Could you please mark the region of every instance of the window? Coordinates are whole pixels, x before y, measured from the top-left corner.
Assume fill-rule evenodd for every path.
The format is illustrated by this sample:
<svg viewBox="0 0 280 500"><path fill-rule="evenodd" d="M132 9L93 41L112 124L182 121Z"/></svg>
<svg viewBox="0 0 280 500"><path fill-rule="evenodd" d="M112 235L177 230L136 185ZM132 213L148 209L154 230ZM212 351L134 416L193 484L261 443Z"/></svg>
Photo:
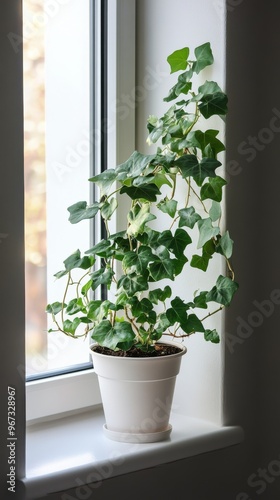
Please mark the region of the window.
<svg viewBox="0 0 280 500"><path fill-rule="evenodd" d="M40 139L44 145L41 149L41 160L35 159L35 167L27 165L28 143L31 133L26 132L25 164L34 174L41 175L45 163L45 173L41 185L46 185L46 196L34 194L43 207L41 213L46 216L46 224L37 224L46 232L45 256L41 263L39 251L30 255L39 259L35 275L39 275L38 288L42 289L42 276L46 278L40 304L35 304L37 311L47 319L44 312L46 303L56 301L63 293L64 282L54 279L53 274L63 268L63 260L78 248L82 251L90 247L93 237L100 236L100 227L92 227L86 220L74 226L69 223L67 207L79 200L91 200L89 179L94 169L105 168L108 162L113 165L134 150L134 106L127 107L125 115L118 112L123 97L129 93L134 86L134 67L135 11L134 2L124 0L107 2L102 0L90 1L69 0L60 5L60 9L44 23L44 36L41 40L43 55L33 65L38 66L43 104L40 110L43 124ZM32 420L55 413L73 410L100 402L99 389L93 371L88 349L89 342L82 341L78 344L62 334L47 334L47 325L41 323L39 337L37 328L30 328L30 338L40 339L37 352L28 352L27 419ZM33 276L27 276L27 313L33 312L34 302L28 295L30 283L35 284ZM24 0L28 4L47 12L48 2ZM123 26L122 8L131 22ZM38 127L31 125L31 119L26 123L34 132ZM35 42L38 51L39 42L27 39L27 45ZM35 231L28 230L31 223L27 220L27 236ZM31 196L26 195L27 207L32 200ZM24 108L27 117L32 104ZM27 262L27 272L30 266L34 273L34 266ZM117 63L117 58L130 64ZM33 96L25 93L25 99ZM119 146L122 142L127 151ZM36 154L39 149L33 144ZM34 182L37 188L41 184ZM44 268L44 259L48 262ZM87 392L87 383L91 388Z"/></svg>
<svg viewBox="0 0 280 500"><path fill-rule="evenodd" d="M87 180L90 176L93 150L91 138L92 100L90 93L90 72L91 58L95 41L91 36L94 13L90 0L82 2L75 0L54 3L47 0L23 0L24 52L24 73L25 185L26 311L26 329L27 373L29 377L47 374L89 363L87 344L83 342L72 342L62 334L47 334L49 319L45 311L45 305L63 295L63 283L52 276L63 267L62 261L75 250L78 244L83 250L90 247L90 224L72 227L68 220L67 207L79 199L89 199L89 184Z"/></svg>
<svg viewBox="0 0 280 500"><path fill-rule="evenodd" d="M22 237L22 219L21 104L21 74L20 43L17 37L21 34L20 23L20 0L4 3L0 18L1 32L8 35L1 45L1 54L3 63L2 80L3 91L1 104L4 118L2 122L2 145L1 150L3 162L2 173L3 182L0 203L3 216L0 227L2 272L1 277L1 322L5 355L3 357L2 368L4 376L2 379L3 395L8 385L16 387L17 403L17 474L19 478L24 477L24 437L25 433L24 392L22 372L23 360L23 343L22 339L24 331L23 306ZM114 42L107 45L112 48L112 59L108 67L112 75L119 67L118 80L118 94L116 94L116 80L109 77L109 99L114 110L118 104L125 107L125 111L131 111L128 119L119 120L117 138L115 134L116 113L112 113L112 121L109 128L109 138L111 142L108 157L114 164L116 148L118 152L118 161L122 161L130 152L133 142L134 129L133 108L126 104L127 97L131 97L131 89L135 89L133 59L129 60L128 52L133 51L133 37L130 32L134 29L134 18L129 9L134 4L133 0L109 0L109 39ZM165 67L159 65L174 42L175 48L186 43L185 16L178 17L175 10L171 12L169 2L156 1L152 2L138 2L138 42L140 58L137 69L139 84L148 74L146 98L138 114L146 118L148 113L153 109L157 91L155 82L163 81ZM215 354L212 359L206 344L204 350L194 348L188 361L182 387L178 386L179 394L189 396L178 398L176 411L182 413L182 401L186 399L185 413L201 418L208 418L208 406L215 406L216 396L220 401L223 387L223 363L219 371L221 375L213 379L213 370L220 366ZM201 30L194 24L189 25L189 37L199 41L202 32L206 39L214 39L218 47L223 50L224 38L214 5L210 2L202 17L200 4L193 3L189 6L188 17L200 16ZM60 403L61 392L49 387L52 380L57 384L56 376L48 379L27 383L28 399L32 388L48 385L47 397ZM120 27L116 41L116 20L115 13L116 3L126 10L126 15L118 14L118 21ZM37 393L43 398L35 402L35 412L40 406L42 401L49 408L41 388ZM2 446L1 463L7 463L7 448ZM122 57L126 64L116 64L115 48L118 48L118 57ZM58 4L66 7L67 0L50 0L50 4ZM174 30L162 30L162 26L176 26L176 39L174 39ZM28 401L28 416L37 417L39 413L30 411L30 405ZM59 377L61 385L65 378L71 378L71 373ZM7 414L3 408L3 428L5 427ZM118 144L122 144L128 149L124 152L120 151ZM219 58L221 72L224 68L223 59ZM81 377L91 370L84 370L76 378ZM213 410L210 420L215 421L216 414ZM185 2L181 0L178 4L185 8ZM225 386L229 393L231 385ZM126 460L126 464L130 465L132 460ZM153 99L153 107L148 100ZM235 380L233 375L228 382ZM140 461L143 465L143 454ZM37 478L34 482L40 485ZM142 130L141 122L138 130ZM226 363L225 370L229 371ZM59 411L66 411L60 407ZM184 429L188 428L184 422Z"/></svg>

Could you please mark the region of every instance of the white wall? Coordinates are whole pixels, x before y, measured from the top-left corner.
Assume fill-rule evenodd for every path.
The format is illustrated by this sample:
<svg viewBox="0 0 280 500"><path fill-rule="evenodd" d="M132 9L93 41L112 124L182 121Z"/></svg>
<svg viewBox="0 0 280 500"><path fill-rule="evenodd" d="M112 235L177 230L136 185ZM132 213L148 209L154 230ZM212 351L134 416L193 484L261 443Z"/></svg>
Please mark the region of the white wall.
<svg viewBox="0 0 280 500"><path fill-rule="evenodd" d="M168 91L177 80L178 74L170 75L170 67L166 60L167 56L175 50L188 46L193 57L195 47L207 42L211 43L215 61L214 65L208 68L198 77L197 85L202 84L206 79L217 81L223 89L225 81L225 30L223 9L218 11L214 3L203 0L173 0L172 2L159 0L140 0L137 7L137 26L138 30L137 47L136 96L138 100L136 111L137 124L136 145L139 151L149 154L153 153L157 145L150 147L146 144L147 132L147 119L149 115L162 116L172 104L163 102L163 98L168 95ZM206 343L202 335L198 334L184 340L188 350L182 361L182 369L177 381L174 403L174 411L219 423L222 423L222 358L223 344L217 345ZM217 272L222 272L220 258L209 266L211 272L210 276L186 266L185 274L181 278L171 285L176 294L190 300L195 289L209 289L215 284ZM223 329L222 314L213 317L206 327L215 328L221 333ZM217 118L212 120L211 125L221 131L221 140L223 140L224 129L222 120ZM210 120L201 126L206 129L210 126ZM197 251L194 245L193 252Z"/></svg>

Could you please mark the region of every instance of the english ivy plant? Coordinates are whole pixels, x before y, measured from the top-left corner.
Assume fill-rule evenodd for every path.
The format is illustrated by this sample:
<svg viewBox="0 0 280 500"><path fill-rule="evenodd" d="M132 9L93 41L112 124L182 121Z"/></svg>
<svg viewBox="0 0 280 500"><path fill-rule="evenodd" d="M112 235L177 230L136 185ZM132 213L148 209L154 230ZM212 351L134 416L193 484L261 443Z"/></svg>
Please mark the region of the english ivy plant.
<svg viewBox="0 0 280 500"><path fill-rule="evenodd" d="M226 181L219 173L222 164L216 157L226 149L223 143L218 137L220 131L207 127L206 121L215 115L223 119L227 112L227 97L216 82L207 80L195 90L194 81L199 73L214 62L210 42L194 48L194 57L190 59L190 50L186 47L172 53L167 59L172 73L180 72L177 81L164 99L169 105L164 115L159 118L151 115L148 119L148 143L161 143L154 154L146 155L136 151L123 163L89 179L98 187L99 199L90 205L85 201L80 201L69 207L69 219L72 224L101 215L106 229L107 236L83 254L78 249L64 261L64 269L55 274L56 278L66 278L66 287L63 300L48 305L46 311L52 315L55 327L52 331L61 331L73 338L90 335L99 345L115 350L127 350L134 346L149 351L164 334L178 339L200 332L206 341L219 342L218 331L205 328L204 322L208 317L229 306L238 287L230 261L232 255L233 243L228 231L221 228L221 204ZM224 275L219 275L210 290L188 291L188 265L199 273L206 272L215 256L224 259ZM123 196L130 199L126 228L113 235L110 231L110 220ZM181 274L187 286L183 298L173 293L176 289L172 282ZM102 300L95 294L100 287L109 290L114 299ZM74 298L67 299L70 288L75 290ZM74 279L77 267L82 275Z"/></svg>

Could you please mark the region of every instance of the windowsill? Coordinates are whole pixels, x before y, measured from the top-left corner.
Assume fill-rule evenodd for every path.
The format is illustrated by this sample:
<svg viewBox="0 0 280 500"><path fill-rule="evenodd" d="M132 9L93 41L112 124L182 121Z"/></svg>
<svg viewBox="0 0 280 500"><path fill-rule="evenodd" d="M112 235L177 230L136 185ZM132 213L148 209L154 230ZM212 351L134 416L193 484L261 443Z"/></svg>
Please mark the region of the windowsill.
<svg viewBox="0 0 280 500"><path fill-rule="evenodd" d="M156 443L137 444L116 442L105 437L102 430L104 419L102 407L95 407L82 413L47 422L35 424L27 428L27 438L26 477L24 481L26 488L26 500L37 498L51 493L77 487L87 483L100 482L112 477L156 466L162 464L220 449L240 443L243 439L243 431L239 426L225 427L220 427L209 422L196 419L173 413L171 417L172 431L169 440Z"/></svg>

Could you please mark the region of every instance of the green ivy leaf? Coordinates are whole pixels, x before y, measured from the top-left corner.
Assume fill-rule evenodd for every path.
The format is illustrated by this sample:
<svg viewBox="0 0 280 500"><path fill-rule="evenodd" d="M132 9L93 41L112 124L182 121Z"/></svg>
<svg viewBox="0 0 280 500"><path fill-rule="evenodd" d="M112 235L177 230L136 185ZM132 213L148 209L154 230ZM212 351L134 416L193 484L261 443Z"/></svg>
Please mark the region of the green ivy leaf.
<svg viewBox="0 0 280 500"><path fill-rule="evenodd" d="M46 312L51 314L55 315L61 312L64 307L66 307L66 304L62 304L61 302L55 302L51 304L48 304L46 307Z"/></svg>
<svg viewBox="0 0 280 500"><path fill-rule="evenodd" d="M163 200L161 200L157 206L163 213L167 213L171 218L174 218L176 213L177 207L177 201L173 200L170 200L166 198Z"/></svg>
<svg viewBox="0 0 280 500"><path fill-rule="evenodd" d="M206 254L202 254L202 256L201 256L194 254L192 257L190 264L191 267L200 269L201 270L205 272L207 270L210 258L212 257Z"/></svg>
<svg viewBox="0 0 280 500"><path fill-rule="evenodd" d="M69 271L68 272L65 268L64 270L58 272L54 274L54 277L58 279L62 277L67 275Z"/></svg>
<svg viewBox="0 0 280 500"><path fill-rule="evenodd" d="M155 155L144 155L138 152L139 151L134 151L127 161L117 166L115 170L117 174L117 180L124 181L129 178L134 178L140 176L144 172L155 157Z"/></svg>
<svg viewBox="0 0 280 500"><path fill-rule="evenodd" d="M130 306L131 308L132 315L135 317L137 317L142 313L142 309L140 301L137 296L133 296L130 298L127 297L126 302L126 306Z"/></svg>
<svg viewBox="0 0 280 500"><path fill-rule="evenodd" d="M117 348L118 344L122 344L122 349L127 350L132 346L135 340L135 335L129 322L124 321L116 323L113 327L109 320L104 320L95 328L91 338L96 341L100 345L108 348L114 350Z"/></svg>
<svg viewBox="0 0 280 500"><path fill-rule="evenodd" d="M156 312L152 310L147 314L141 313L137 318L137 322L141 324L143 324L147 322L150 325L155 325L157 318Z"/></svg>
<svg viewBox="0 0 280 500"><path fill-rule="evenodd" d="M160 191L156 184L151 183L151 184L137 186L131 185L133 186L123 186L120 191L120 194L127 193L130 198L134 200L136 199L140 199L152 202L157 200L157 195L159 195Z"/></svg>
<svg viewBox="0 0 280 500"><path fill-rule="evenodd" d="M228 259L232 256L233 246L233 240L230 238L229 233L227 230L226 232L220 239L218 249L220 246L223 255Z"/></svg>
<svg viewBox="0 0 280 500"><path fill-rule="evenodd" d="M164 173L159 173L153 176L153 181L159 189L165 184L169 186L170 187L172 187L172 185L168 178L167 177Z"/></svg>
<svg viewBox="0 0 280 500"><path fill-rule="evenodd" d="M201 186L206 177L216 177L215 169L219 167L221 164L219 161L213 158L204 158L199 162L195 155L185 154L179 158L174 162L174 166L178 166L182 173L182 178L193 177L198 186Z"/></svg>
<svg viewBox="0 0 280 500"><path fill-rule="evenodd" d="M110 287L114 273L112 269L110 268L103 267L95 271L91 274L92 283L92 287L91 285L92 290L96 290L100 285L104 284L108 286L110 289Z"/></svg>
<svg viewBox="0 0 280 500"><path fill-rule="evenodd" d="M166 299L171 297L172 293L170 286L165 286L164 289L162 289L158 288L149 292L149 298L152 303L157 304L158 304L159 300L161 302L165 302Z"/></svg>
<svg viewBox="0 0 280 500"><path fill-rule="evenodd" d="M133 186L140 187L150 184L154 183L155 185L154 179L155 181L155 177L153 174L149 174L147 175L140 175L140 176L133 179L133 183L132 181Z"/></svg>
<svg viewBox="0 0 280 500"><path fill-rule="evenodd" d="M189 315L185 312L189 309L189 305L183 302L179 297L175 297L171 302L171 308L167 309L166 314L169 321L173 324L177 321L180 325L180 326L185 333L190 334L196 332L204 332L204 328L201 322L194 313Z"/></svg>
<svg viewBox="0 0 280 500"><path fill-rule="evenodd" d="M150 213L150 203L143 203L139 211L139 207L135 207L129 212L128 217L129 226L127 231L128 235L139 236L137 235L144 232L145 227L148 222L156 218L153 214Z"/></svg>
<svg viewBox="0 0 280 500"><path fill-rule="evenodd" d="M208 241L203 245L203 247L202 256L197 255L193 255L190 265L192 266L190 267L198 268L205 272L207 270L209 262L216 249L213 241L212 239Z"/></svg>
<svg viewBox="0 0 280 500"><path fill-rule="evenodd" d="M132 297L135 293L147 290L148 288L147 277L147 273L145 273L145 274L141 276L134 274L127 275L123 275L120 279L118 283L118 288L123 287L124 290L128 296L128 297Z"/></svg>
<svg viewBox="0 0 280 500"><path fill-rule="evenodd" d="M203 85L201 85L198 89L198 99L200 100L202 96L209 95L216 93L222 93L222 90L219 85L215 82L206 80Z"/></svg>
<svg viewBox="0 0 280 500"><path fill-rule="evenodd" d="M207 242L219 234L219 227L214 227L212 226L212 222L210 218L205 218L207 219L202 219L197 222L197 223L199 230L199 239L198 243L197 248L201 248Z"/></svg>
<svg viewBox="0 0 280 500"><path fill-rule="evenodd" d="M195 314L191 314L188 316L188 320L186 326L185 324L183 329L186 333L199 332L204 332L204 327L202 323L199 319Z"/></svg>
<svg viewBox="0 0 280 500"><path fill-rule="evenodd" d="M212 221L214 222L220 219L221 215L222 215L221 206L219 202L214 201L213 200L212 205L209 211L209 215Z"/></svg>
<svg viewBox="0 0 280 500"><path fill-rule="evenodd" d="M123 308L129 303L129 299L126 293L123 291L119 292L118 290L118 295L116 297L116 307L119 308Z"/></svg>
<svg viewBox="0 0 280 500"><path fill-rule="evenodd" d="M193 70L190 66L189 69L183 73L181 73L178 77L178 83L185 83L190 82L191 84L191 80L193 76ZM181 104L179 103L178 103L179 105Z"/></svg>
<svg viewBox="0 0 280 500"><path fill-rule="evenodd" d="M208 292L206 291L202 291L204 292L200 292L200 294L194 297L193 303L194 307L205 309L207 309L206 297Z"/></svg>
<svg viewBox="0 0 280 500"><path fill-rule="evenodd" d="M110 239L114 240L117 244L121 244L119 243L125 241L127 242L129 240L125 239L126 233L126 231L120 231L116 233L110 235Z"/></svg>
<svg viewBox="0 0 280 500"><path fill-rule="evenodd" d="M156 156L152 164L154 167L158 166L163 167L165 171L168 171L170 166L173 164L175 157L176 159L176 154L171 152L167 152L163 154L159 153Z"/></svg>
<svg viewBox="0 0 280 500"><path fill-rule="evenodd" d="M214 158L202 158L202 159L199 165L199 170L198 174L194 176L194 179L198 186L201 186L203 182L207 177L211 178L216 177L215 169L222 165L220 161L219 161Z"/></svg>
<svg viewBox="0 0 280 500"><path fill-rule="evenodd" d="M217 280L216 284L207 294L206 298L207 302L212 301L216 302L223 305L228 306L231 302L234 294L238 288L238 284L234 281L227 277L220 275Z"/></svg>
<svg viewBox="0 0 280 500"><path fill-rule="evenodd" d="M173 263L170 258L168 250L163 246L157 247L156 253L157 259L152 263L151 263L149 268L150 274L154 281L159 281L163 279L169 279L174 280L174 272Z"/></svg>
<svg viewBox="0 0 280 500"><path fill-rule="evenodd" d="M89 206L88 206L86 201L81 201L72 205L66 209L70 212L69 221L73 224L75 224L81 221L81 220L94 218L97 213L98 213L99 209L99 203L96 202Z"/></svg>
<svg viewBox="0 0 280 500"><path fill-rule="evenodd" d="M149 262L154 260L154 256L152 253L150 248L146 246L141 246L137 252L130 251L125 254L122 263L124 271L128 274L135 273L142 274L147 269Z"/></svg>
<svg viewBox="0 0 280 500"><path fill-rule="evenodd" d="M162 119L159 120L158 118L153 115L150 115L147 122L147 126L149 133L147 140L148 144L154 143L158 142L157 141L162 135L164 131L164 123Z"/></svg>
<svg viewBox="0 0 280 500"><path fill-rule="evenodd" d="M77 317L72 321L68 319L63 322L63 330L66 332L72 334L70 335L75 335L76 331L76 330L82 321L81 322L81 318Z"/></svg>
<svg viewBox="0 0 280 500"><path fill-rule="evenodd" d="M85 256L81 258L81 254L79 250L77 250L66 259L64 261L65 268L68 272L73 269L76 268L86 269L90 268L93 264L94 263L94 259L90 257L86 256Z"/></svg>
<svg viewBox="0 0 280 500"><path fill-rule="evenodd" d="M117 174L115 170L113 169L108 169L103 172L91 178L88 180L96 184L97 184L100 190L100 197L106 196L109 194L111 187L116 180L117 178Z"/></svg>
<svg viewBox="0 0 280 500"><path fill-rule="evenodd" d="M107 258L111 256L114 252L114 241L110 239L109 239L102 240L84 253L88 254L91 254L96 255Z"/></svg>
<svg viewBox="0 0 280 500"><path fill-rule="evenodd" d="M85 308L81 298L75 298L71 300L70 301L66 308L66 313L69 315L77 314L77 313L82 311L85 312Z"/></svg>
<svg viewBox="0 0 280 500"><path fill-rule="evenodd" d="M194 207L190 207L188 208L182 209L178 211L179 217L180 215L179 223L179 227L186 226L192 229L196 223L198 221L202 218L201 217L197 212L196 214Z"/></svg>
<svg viewBox="0 0 280 500"><path fill-rule="evenodd" d="M108 315L109 310L117 310L118 308L108 300L103 301L99 300L91 300L88 306L88 316L92 321L96 321L99 322L103 319Z"/></svg>
<svg viewBox="0 0 280 500"><path fill-rule="evenodd" d="M175 88L175 92L178 97L181 93L185 94L188 94L192 87L192 83L190 82L186 82L179 77L178 82Z"/></svg>
<svg viewBox="0 0 280 500"><path fill-rule="evenodd" d="M188 135L188 139L192 145L200 149L201 149L203 156L208 156L209 149L205 149L210 145L211 149L215 156L221 151L225 150L225 145L216 137L219 131L210 129L204 132L199 130L195 131L191 131Z"/></svg>
<svg viewBox="0 0 280 500"><path fill-rule="evenodd" d="M172 251L177 258L181 258L187 245L191 243L192 239L186 231L182 229L176 229L174 236L170 230L163 231L158 239L158 243L164 246Z"/></svg>
<svg viewBox="0 0 280 500"><path fill-rule="evenodd" d="M167 57L167 60L170 66L171 70L170 72L171 74L180 70L184 70L187 68L188 62L187 62L189 55L189 50L188 46L183 48L175 51Z"/></svg>
<svg viewBox="0 0 280 500"><path fill-rule="evenodd" d="M209 341L216 344L220 342L220 339L218 334L216 330L217 329L209 330L211 329L206 329L204 333L204 339L207 341Z"/></svg>
<svg viewBox="0 0 280 500"><path fill-rule="evenodd" d="M107 220L107 221L111 219L111 217L117 208L118 204L117 205L117 200L116 198L112 198L111 197L110 202L106 201L101 204L100 205L100 212L103 219Z"/></svg>
<svg viewBox="0 0 280 500"><path fill-rule="evenodd" d="M189 307L188 304L184 303L182 299L180 297L176 296L171 302L171 307L166 310L166 316L169 321L171 325L173 325L177 322L181 325L185 323L187 324L188 315L186 311L190 308Z"/></svg>
<svg viewBox="0 0 280 500"><path fill-rule="evenodd" d="M203 246L203 252L208 255L211 256L215 253L216 249L216 246L212 238L211 240L207 241Z"/></svg>
<svg viewBox="0 0 280 500"><path fill-rule="evenodd" d="M181 274L182 270L184 266L188 261L187 257L184 254L179 257L180 258L174 259L172 259L172 262L174 271L174 275L176 276L180 274Z"/></svg>
<svg viewBox="0 0 280 500"><path fill-rule="evenodd" d="M139 301L137 297L133 297L132 306L132 314L137 317L142 313L148 315L153 309L153 305L151 301L149 299L145 298Z"/></svg>
<svg viewBox="0 0 280 500"><path fill-rule="evenodd" d="M132 298L135 299L139 302L136 306L136 308L132 306L132 313L136 318L138 323L142 323L148 322L148 323L153 325L156 323L156 319L157 317L156 313L153 309L153 304L146 298L145 298L140 301L135 297Z"/></svg>
<svg viewBox="0 0 280 500"><path fill-rule="evenodd" d="M227 95L221 92L217 92L210 95L206 95L201 98L201 102L198 106L202 115L207 119L214 115L225 116L228 110L227 106L228 100Z"/></svg>
<svg viewBox="0 0 280 500"><path fill-rule="evenodd" d="M174 85L169 91L168 95L162 100L165 102L169 102L177 98L178 96L176 92L176 89L177 85Z"/></svg>
<svg viewBox="0 0 280 500"><path fill-rule="evenodd" d="M92 286L92 281L91 279L89 280L85 283L81 289L81 293L82 295L86 295L91 288Z"/></svg>
<svg viewBox="0 0 280 500"><path fill-rule="evenodd" d="M179 167L182 173L183 178L189 177L192 176L197 175L199 171L199 161L197 157L195 155L191 154L184 154L184 155L178 158L173 164L174 166Z"/></svg>
<svg viewBox="0 0 280 500"><path fill-rule="evenodd" d="M214 177L216 178L210 178L208 183L204 184L201 189L200 193L201 197L202 200L211 199L217 202L221 202L222 198L222 187L228 183L225 180L219 176Z"/></svg>
<svg viewBox="0 0 280 500"><path fill-rule="evenodd" d="M126 231L122 231L112 235L110 235L110 239L111 239L116 242L116 247L115 258L119 260L122 260L125 253L130 250L130 246Z"/></svg>
<svg viewBox="0 0 280 500"><path fill-rule="evenodd" d="M212 65L214 61L214 59L210 44L211 43L207 42L195 48L194 53L195 53L196 61L193 65L193 69L197 74L208 65Z"/></svg>
<svg viewBox="0 0 280 500"><path fill-rule="evenodd" d="M156 326L155 333L153 334L153 338L156 340L162 336L168 329L171 325L170 321L169 321L165 312L158 315L158 322Z"/></svg>
<svg viewBox="0 0 280 500"><path fill-rule="evenodd" d="M102 300L91 300L89 304L88 305L88 317L92 319L92 321L96 321L99 318L100 308L103 302ZM101 317L100 319L102 319Z"/></svg>

